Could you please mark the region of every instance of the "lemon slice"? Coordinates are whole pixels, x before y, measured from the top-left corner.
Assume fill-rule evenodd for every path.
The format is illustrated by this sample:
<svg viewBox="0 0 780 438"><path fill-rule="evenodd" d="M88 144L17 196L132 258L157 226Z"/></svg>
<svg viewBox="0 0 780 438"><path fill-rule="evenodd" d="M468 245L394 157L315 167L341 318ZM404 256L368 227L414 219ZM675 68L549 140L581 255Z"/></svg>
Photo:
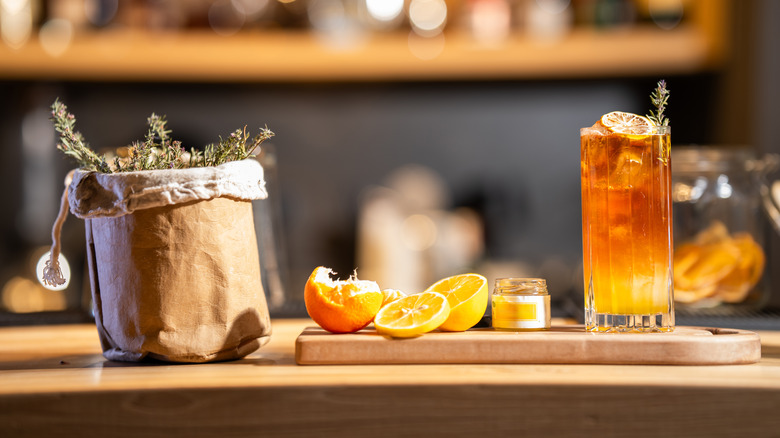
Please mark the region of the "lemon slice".
<svg viewBox="0 0 780 438"><path fill-rule="evenodd" d="M450 307L446 298L441 294L434 292L424 292L400 298L381 308L373 321L378 334L399 338L407 338L419 336L438 328L448 318L450 311Z"/></svg>
<svg viewBox="0 0 780 438"><path fill-rule="evenodd" d="M613 111L602 116L599 123L608 130L612 132L631 135L643 135L652 134L655 130L655 125L647 118L639 115L618 111Z"/></svg>
<svg viewBox="0 0 780 438"><path fill-rule="evenodd" d="M478 274L471 273L452 276L438 281L429 287L425 292L438 292L445 296L451 308L449 318L441 325L440 329L446 331L465 331L478 323L485 313L488 301L488 289L486 277Z"/></svg>

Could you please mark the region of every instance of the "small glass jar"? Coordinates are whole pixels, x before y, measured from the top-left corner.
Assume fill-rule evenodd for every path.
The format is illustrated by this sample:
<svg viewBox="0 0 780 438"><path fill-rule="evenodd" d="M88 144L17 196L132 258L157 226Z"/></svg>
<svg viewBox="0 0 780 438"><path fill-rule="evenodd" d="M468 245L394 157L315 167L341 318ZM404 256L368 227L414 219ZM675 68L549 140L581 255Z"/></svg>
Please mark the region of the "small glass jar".
<svg viewBox="0 0 780 438"><path fill-rule="evenodd" d="M491 299L492 323L493 328L503 330L521 331L526 330L545 330L550 328L550 297L547 290L546 280L538 278L502 278L496 280Z"/></svg>

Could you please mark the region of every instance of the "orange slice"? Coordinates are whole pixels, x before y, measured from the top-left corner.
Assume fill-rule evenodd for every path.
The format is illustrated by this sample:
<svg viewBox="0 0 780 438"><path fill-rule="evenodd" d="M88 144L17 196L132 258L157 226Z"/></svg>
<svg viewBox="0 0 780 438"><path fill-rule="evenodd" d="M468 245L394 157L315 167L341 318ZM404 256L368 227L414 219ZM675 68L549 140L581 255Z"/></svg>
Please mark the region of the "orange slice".
<svg viewBox="0 0 780 438"><path fill-rule="evenodd" d="M446 320L450 312L450 308L446 298L441 294L434 292L423 292L399 299L381 308L374 320L374 325L379 334L397 338L407 338L420 336L437 328Z"/></svg>
<svg viewBox="0 0 780 438"><path fill-rule="evenodd" d="M765 268L765 255L761 247L748 232L737 233L732 236L722 222L714 221L711 225L697 234L691 242L682 244L674 251L674 276L675 300L682 303L693 303L706 298L711 302L739 303L745 300L751 291L760 280Z"/></svg>
<svg viewBox="0 0 780 438"><path fill-rule="evenodd" d="M712 284L716 284L732 272L737 265L741 254L740 249L730 241L720 243L704 245L701 248L701 253L697 261L687 270L681 273L681 278L685 278L685 284L689 285L693 289L707 286Z"/></svg>
<svg viewBox="0 0 780 438"><path fill-rule="evenodd" d="M406 294L399 290L389 289L382 290L383 297L383 301L381 307L383 307L388 304L406 296Z"/></svg>
<svg viewBox="0 0 780 438"><path fill-rule="evenodd" d="M727 228L721 221L715 220L705 229L698 232L694 238L694 243L701 245L712 244L730 240L731 237Z"/></svg>
<svg viewBox="0 0 780 438"><path fill-rule="evenodd" d="M429 287L425 292L438 292L445 296L451 308L449 318L441 325L440 329L446 331L464 331L474 326L484 315L487 307L488 299L488 289L486 277L478 274L470 273L452 276L438 281Z"/></svg>
<svg viewBox="0 0 780 438"><path fill-rule="evenodd" d="M369 324L381 307L384 297L376 282L371 281L359 280L355 274L347 280L331 280L332 270L325 267L317 267L312 273L305 286L304 296L306 308L309 315L316 323L326 330L335 333L350 333L360 330Z"/></svg>
<svg viewBox="0 0 780 438"><path fill-rule="evenodd" d="M715 283L695 289L689 290L679 288L675 286L674 291L674 301L685 304L690 304L695 303L706 298L711 297L715 294L716 288Z"/></svg>
<svg viewBox="0 0 780 438"><path fill-rule="evenodd" d="M746 233L738 233L734 235L733 243L741 250L741 255L735 268L731 273L722 279L718 285L718 294L726 303L738 303L744 301L750 291L759 281L763 272L765 263L765 257L762 248L753 240L752 236Z"/></svg>
<svg viewBox="0 0 780 438"><path fill-rule="evenodd" d="M602 116L598 123L609 131L621 134L638 135L645 135L652 134L655 130L655 125L647 118L639 115L618 111L613 111Z"/></svg>

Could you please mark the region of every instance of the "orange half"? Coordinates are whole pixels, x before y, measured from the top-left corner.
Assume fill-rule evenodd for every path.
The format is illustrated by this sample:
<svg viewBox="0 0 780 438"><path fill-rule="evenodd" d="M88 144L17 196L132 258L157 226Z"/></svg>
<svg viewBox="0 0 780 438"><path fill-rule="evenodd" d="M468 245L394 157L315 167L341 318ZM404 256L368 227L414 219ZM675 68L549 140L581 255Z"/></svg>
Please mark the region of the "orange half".
<svg viewBox="0 0 780 438"><path fill-rule="evenodd" d="M446 320L450 313L450 309L447 299L441 294L434 292L424 292L403 297L381 308L374 321L374 325L378 334L398 338L407 338L420 336L437 328Z"/></svg>
<svg viewBox="0 0 780 438"><path fill-rule="evenodd" d="M330 277L335 274L331 269L324 267L317 267L310 276L305 286L304 296L306 308L309 315L315 322L323 328L333 333L350 333L358 331L370 323L381 307L384 297L377 283L372 281L359 280L355 274L347 280L335 280Z"/></svg>
<svg viewBox="0 0 780 438"><path fill-rule="evenodd" d="M464 331L472 327L479 322L486 312L488 300L488 292L487 279L479 274L470 273L452 276L440 280L429 287L425 292L438 292L446 297L451 309L449 317L439 328L444 331Z"/></svg>

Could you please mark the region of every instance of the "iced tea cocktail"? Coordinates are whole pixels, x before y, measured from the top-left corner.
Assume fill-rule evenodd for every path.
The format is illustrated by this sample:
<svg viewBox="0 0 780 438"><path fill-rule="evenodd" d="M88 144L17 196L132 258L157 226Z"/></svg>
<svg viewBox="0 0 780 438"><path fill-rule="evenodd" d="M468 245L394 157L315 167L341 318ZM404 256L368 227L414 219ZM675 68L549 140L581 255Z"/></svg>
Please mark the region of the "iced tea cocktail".
<svg viewBox="0 0 780 438"><path fill-rule="evenodd" d="M610 112L592 127L581 129L581 165L585 299L585 320L587 331L671 331L674 327L672 269L672 223L670 141L670 127L656 126L643 117L620 112L617 121L606 119Z"/></svg>

